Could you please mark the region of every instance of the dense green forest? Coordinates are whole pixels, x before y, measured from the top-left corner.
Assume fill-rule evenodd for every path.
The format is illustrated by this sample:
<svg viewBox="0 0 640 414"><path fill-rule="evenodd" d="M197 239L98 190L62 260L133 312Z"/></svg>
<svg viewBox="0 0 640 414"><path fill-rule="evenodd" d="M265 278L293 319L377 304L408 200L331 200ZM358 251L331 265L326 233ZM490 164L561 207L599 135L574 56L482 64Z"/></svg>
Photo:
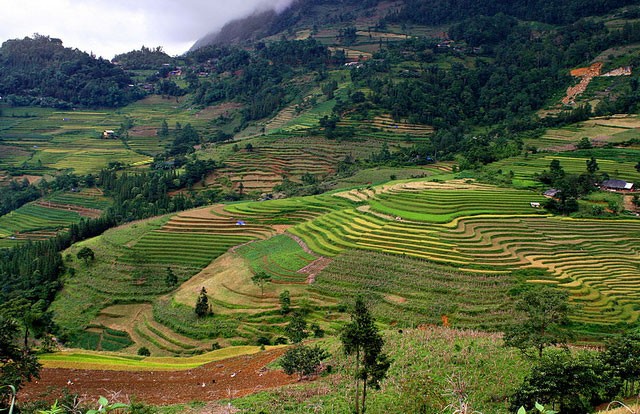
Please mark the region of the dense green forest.
<svg viewBox="0 0 640 414"><path fill-rule="evenodd" d="M603 14L617 8L639 3L633 0L573 0L561 2L552 2L541 0L529 0L509 1L505 0L491 1L458 0L442 1L420 0L407 0L399 11L389 16L387 21L392 22L432 25L458 21L465 18L482 15L487 16L492 16L499 13L507 14L523 20L531 20L554 24L565 24L574 22L583 17Z"/></svg>
<svg viewBox="0 0 640 414"><path fill-rule="evenodd" d="M33 38L18 39L5 41L0 48L0 69L4 75L0 81L0 94L10 104L18 106L51 106L61 108L68 108L75 105L91 107L116 107L123 106L140 98L144 95L143 91L135 87L131 78L120 68L106 60L75 49L65 48L61 40L42 35L34 35Z"/></svg>

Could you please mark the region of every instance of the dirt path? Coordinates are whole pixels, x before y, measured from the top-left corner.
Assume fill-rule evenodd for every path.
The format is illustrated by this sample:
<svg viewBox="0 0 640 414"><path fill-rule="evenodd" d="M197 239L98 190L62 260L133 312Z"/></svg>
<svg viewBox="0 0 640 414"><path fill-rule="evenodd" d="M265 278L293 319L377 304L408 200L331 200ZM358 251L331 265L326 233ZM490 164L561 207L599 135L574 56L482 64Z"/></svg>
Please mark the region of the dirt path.
<svg viewBox="0 0 640 414"><path fill-rule="evenodd" d="M132 397L147 404L160 405L187 403L194 401L214 401L227 400L295 382L297 377L285 375L281 370L269 371L265 367L283 354L287 349L279 348L261 352L257 354L237 357L210 363L196 369L177 371L120 371L43 368L40 380L28 384L19 394L18 398L20 402L42 399L52 401L61 396L65 387L72 393L77 393L87 402L96 402L100 396L106 396L112 403L114 395L118 397L119 401L126 402Z"/></svg>
<svg viewBox="0 0 640 414"><path fill-rule="evenodd" d="M332 259L325 257L320 257L298 271L298 273L307 274L306 284L313 284L315 281L317 275L333 261Z"/></svg>

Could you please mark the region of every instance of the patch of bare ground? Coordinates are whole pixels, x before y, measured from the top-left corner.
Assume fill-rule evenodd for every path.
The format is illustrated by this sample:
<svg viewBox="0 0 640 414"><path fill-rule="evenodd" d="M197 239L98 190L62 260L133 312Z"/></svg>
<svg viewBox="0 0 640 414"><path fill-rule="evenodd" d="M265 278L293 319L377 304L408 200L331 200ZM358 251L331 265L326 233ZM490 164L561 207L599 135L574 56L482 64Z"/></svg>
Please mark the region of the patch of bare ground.
<svg viewBox="0 0 640 414"><path fill-rule="evenodd" d="M243 105L239 103L227 102L229 103L225 103L213 106L206 107L195 114L195 117L208 120L214 119L222 116L229 117L231 112L241 109Z"/></svg>
<svg viewBox="0 0 640 414"><path fill-rule="evenodd" d="M27 156L32 153L20 147L16 146L7 145L3 145L2 148L2 153L3 157L16 156Z"/></svg>
<svg viewBox="0 0 640 414"><path fill-rule="evenodd" d="M624 209L628 211L630 211L634 213L640 213L640 207L636 206L633 202L633 196L631 195L625 195L623 198L624 205Z"/></svg>
<svg viewBox="0 0 640 414"><path fill-rule="evenodd" d="M158 127L142 126L135 126L127 132L130 137L148 137L157 136Z"/></svg>
<svg viewBox="0 0 640 414"><path fill-rule="evenodd" d="M18 401L30 401L42 399L53 401L60 398L66 391L79 394L83 401L94 404L100 396L117 397L109 398L110 402L128 402L131 397L135 396L136 400L153 405L183 404L195 401L205 401L209 402L231 399L296 382L296 377L286 375L281 370L273 371L266 368L286 351L285 347L263 351L257 354L240 356L210 363L194 369L175 371L118 371L51 368L42 368L40 380L29 383L19 394Z"/></svg>
<svg viewBox="0 0 640 414"><path fill-rule="evenodd" d="M488 185L481 184L471 180L456 179L445 182L431 181L426 181L404 182L392 184L386 184L372 188L351 190L334 194L341 197L354 201L361 201L376 197L374 195L392 191L402 191L411 190L415 191L436 189L439 190L461 190L465 189L482 190L488 190L494 188Z"/></svg>
<svg viewBox="0 0 640 414"><path fill-rule="evenodd" d="M399 304L403 304L407 302L407 299L403 297L395 295L387 295L383 298L388 301Z"/></svg>
<svg viewBox="0 0 640 414"><path fill-rule="evenodd" d="M272 225L271 227L275 230L277 234L283 234L293 225Z"/></svg>

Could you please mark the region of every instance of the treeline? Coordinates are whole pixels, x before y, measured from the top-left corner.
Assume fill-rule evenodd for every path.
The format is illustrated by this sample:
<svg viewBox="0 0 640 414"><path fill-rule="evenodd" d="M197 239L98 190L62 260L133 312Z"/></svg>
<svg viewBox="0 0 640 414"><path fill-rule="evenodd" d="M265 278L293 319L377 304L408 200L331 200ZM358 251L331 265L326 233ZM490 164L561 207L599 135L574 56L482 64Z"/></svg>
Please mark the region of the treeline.
<svg viewBox="0 0 640 414"><path fill-rule="evenodd" d="M88 107L116 107L123 106L144 96L144 91L136 87L129 86L134 82L122 69L105 60L78 50L64 47L61 40L35 34L33 38L15 39L4 42L0 48L0 70L4 74L0 79L0 94L10 104L16 106L45 106L61 108L67 108L78 105Z"/></svg>
<svg viewBox="0 0 640 414"><path fill-rule="evenodd" d="M553 24L565 24L572 23L584 17L608 13L615 9L629 5L638 4L633 0L569 0L559 1L537 0L502 0L490 1L468 0L449 0L445 1L427 0L405 0L403 7L388 16L382 21L392 23L410 23L428 25L436 25L446 23L457 22L463 19L478 15L491 16L502 13L524 20L536 21Z"/></svg>

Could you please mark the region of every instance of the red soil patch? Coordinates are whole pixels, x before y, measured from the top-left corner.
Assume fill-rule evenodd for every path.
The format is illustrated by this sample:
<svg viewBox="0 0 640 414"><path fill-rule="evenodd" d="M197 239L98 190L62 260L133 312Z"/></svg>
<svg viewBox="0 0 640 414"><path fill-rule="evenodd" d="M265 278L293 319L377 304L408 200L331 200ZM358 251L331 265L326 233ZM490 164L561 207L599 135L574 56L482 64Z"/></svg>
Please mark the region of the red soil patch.
<svg viewBox="0 0 640 414"><path fill-rule="evenodd" d="M586 68L575 69L571 71L571 76L582 78L580 84L568 88L566 96L563 98L562 103L566 105L573 103L576 97L584 92L594 77L600 76L603 65L603 62L597 62Z"/></svg>
<svg viewBox="0 0 640 414"><path fill-rule="evenodd" d="M280 371L269 371L265 367L284 353L286 349L280 348L261 352L257 354L237 357L210 363L196 369L177 371L120 371L44 368L41 372L41 380L29 383L19 394L18 401L28 401L44 399L52 401L61 396L65 387L72 393L77 393L86 401L96 401L100 396L121 395L123 403L127 401L128 397L135 396L137 400L154 405L180 404L195 401L214 401L238 397L296 382L296 377L287 375Z"/></svg>
<svg viewBox="0 0 640 414"><path fill-rule="evenodd" d="M30 152L20 147L7 145L3 145L2 148L2 152L3 156L27 156L31 154Z"/></svg>

